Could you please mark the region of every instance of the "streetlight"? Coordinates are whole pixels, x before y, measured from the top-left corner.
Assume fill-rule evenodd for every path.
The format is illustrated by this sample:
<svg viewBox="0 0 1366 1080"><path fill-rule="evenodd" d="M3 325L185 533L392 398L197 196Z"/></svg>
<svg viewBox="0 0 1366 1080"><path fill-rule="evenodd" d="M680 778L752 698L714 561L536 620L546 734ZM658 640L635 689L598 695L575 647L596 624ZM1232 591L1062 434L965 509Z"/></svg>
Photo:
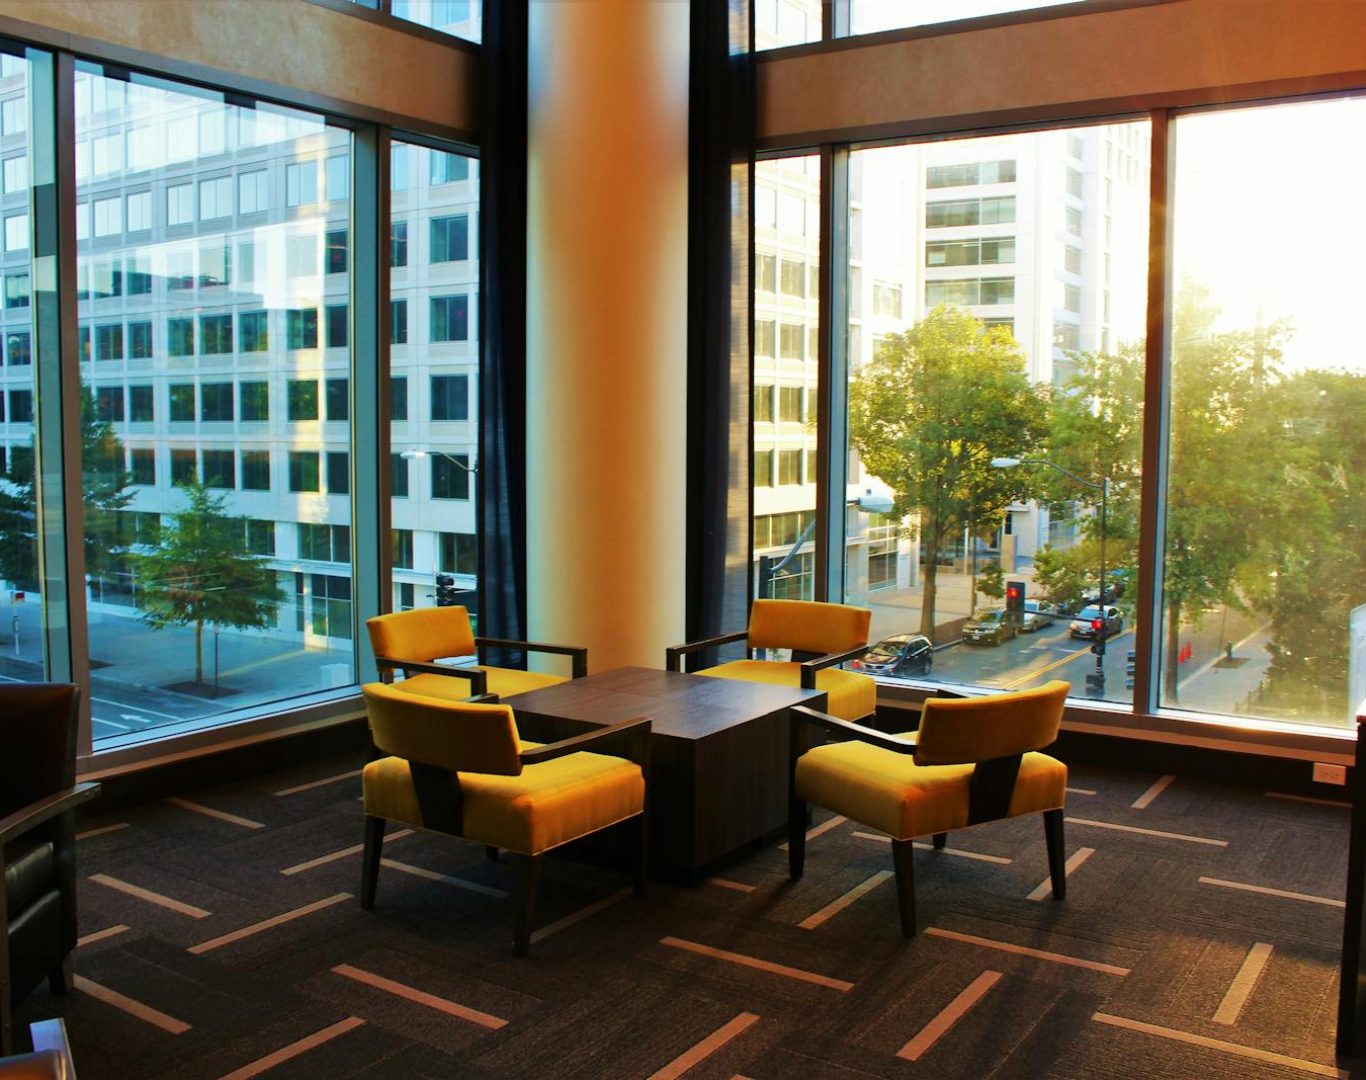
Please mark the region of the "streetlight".
<svg viewBox="0 0 1366 1080"><path fill-rule="evenodd" d="M991 465L996 468L1009 468L1024 465L1035 465L1049 467L1063 474L1082 486L1100 491L1099 593L1100 628L1096 645L1092 647L1096 654L1096 671L1094 676L1088 676L1088 684L1098 692L1104 691L1103 655L1105 638L1108 634L1108 619L1106 615L1105 554L1106 524L1106 511L1108 495L1108 477L1102 477L1099 482L1090 481L1051 461L1044 459L1022 459L1007 457L992 458Z"/></svg>
<svg viewBox="0 0 1366 1080"><path fill-rule="evenodd" d="M478 462L473 463L463 460L461 456L453 455L447 452L424 449L410 449L400 452L399 457L405 460L419 460L432 456L438 456L446 459L468 473L476 473L478 469Z"/></svg>
<svg viewBox="0 0 1366 1080"><path fill-rule="evenodd" d="M811 538L815 530L816 522L814 515L785 556L780 559L765 555L760 557L759 564L757 596L765 597L772 582L799 554L801 549ZM847 490L845 505L855 507L865 513L889 514L893 508L893 501L890 496L873 492L873 488L866 488L859 492L852 486Z"/></svg>
<svg viewBox="0 0 1366 1080"><path fill-rule="evenodd" d="M472 475L478 472L478 461L471 462L462 456L454 455L444 451L417 448L401 451L399 457L404 460L420 460L434 456L442 457L468 474ZM437 607L455 605L457 592L453 577L439 571L434 559L433 564L433 576L436 593Z"/></svg>

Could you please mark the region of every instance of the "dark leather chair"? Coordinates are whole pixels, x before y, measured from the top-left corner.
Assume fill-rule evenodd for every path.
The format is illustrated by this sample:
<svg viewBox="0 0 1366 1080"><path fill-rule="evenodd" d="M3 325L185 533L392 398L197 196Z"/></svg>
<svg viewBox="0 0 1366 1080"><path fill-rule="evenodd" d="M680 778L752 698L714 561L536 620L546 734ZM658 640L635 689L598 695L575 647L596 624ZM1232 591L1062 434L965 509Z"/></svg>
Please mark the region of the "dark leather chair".
<svg viewBox="0 0 1366 1080"><path fill-rule="evenodd" d="M101 788L95 783L74 784L79 688L70 684L0 684L0 850L3 854L4 885L0 897L0 1009L0 1054L12 1052L11 1010L46 977L54 994L64 992L72 983L71 955L77 941L75 807L95 797Z"/></svg>

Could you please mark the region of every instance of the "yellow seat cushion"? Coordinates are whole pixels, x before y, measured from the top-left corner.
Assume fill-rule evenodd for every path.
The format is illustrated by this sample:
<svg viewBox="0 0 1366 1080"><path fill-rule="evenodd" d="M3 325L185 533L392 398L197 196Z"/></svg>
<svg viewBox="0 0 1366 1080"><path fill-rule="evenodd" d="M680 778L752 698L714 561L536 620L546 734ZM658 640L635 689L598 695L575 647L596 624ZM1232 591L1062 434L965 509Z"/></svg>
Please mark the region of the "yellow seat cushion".
<svg viewBox="0 0 1366 1080"><path fill-rule="evenodd" d="M817 672L816 687L827 694L826 712L841 719L856 721L874 712L876 708L876 681L869 676L832 667ZM801 686L801 665L794 662L739 660L699 671L698 675L795 687Z"/></svg>
<svg viewBox="0 0 1366 1080"><path fill-rule="evenodd" d="M447 700L463 700L471 696L470 680L459 676L460 668L453 668L454 675L419 674L394 683L394 688L409 693ZM487 672L487 689L502 698L567 681L564 676L511 669L482 666L478 669Z"/></svg>
<svg viewBox="0 0 1366 1080"><path fill-rule="evenodd" d="M463 838L525 854L538 854L641 813L644 805L644 778L638 765L625 759L580 751L544 763L527 765L518 777L462 772L458 774L463 798ZM408 760L388 756L366 764L363 773L364 806L367 814L424 828L421 810L413 787ZM521 741L523 751L540 744Z"/></svg>
<svg viewBox="0 0 1366 1080"><path fill-rule="evenodd" d="M853 741L817 747L800 757L796 767L797 796L901 840L961 828L968 824L969 788L973 765L917 766L909 754L903 755L861 742ZM1007 817L1064 807L1067 767L1061 762L1037 751L1024 754ZM914 732L900 737L914 739Z"/></svg>

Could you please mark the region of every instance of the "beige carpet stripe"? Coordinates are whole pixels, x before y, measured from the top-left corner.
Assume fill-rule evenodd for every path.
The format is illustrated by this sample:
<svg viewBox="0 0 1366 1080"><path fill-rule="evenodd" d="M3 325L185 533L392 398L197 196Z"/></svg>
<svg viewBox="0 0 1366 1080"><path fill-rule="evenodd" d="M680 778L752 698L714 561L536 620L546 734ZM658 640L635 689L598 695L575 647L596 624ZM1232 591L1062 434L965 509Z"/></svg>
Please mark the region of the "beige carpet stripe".
<svg viewBox="0 0 1366 1080"><path fill-rule="evenodd" d="M797 924L799 928L811 930L816 928L894 875L890 870L881 870Z"/></svg>
<svg viewBox="0 0 1366 1080"><path fill-rule="evenodd" d="M673 937L661 938L661 944L736 964L845 992L852 990L855 984L807 971L778 964L742 954L727 951Z"/></svg>
<svg viewBox="0 0 1366 1080"><path fill-rule="evenodd" d="M74 988L132 1016L171 1034L178 1035L190 1030L191 1025L127 996L86 978L78 974L74 976Z"/></svg>
<svg viewBox="0 0 1366 1080"><path fill-rule="evenodd" d="M203 954L289 922L350 899L352 894L348 893L339 893L327 898L258 922L190 947L186 950L195 956Z"/></svg>
<svg viewBox="0 0 1366 1080"><path fill-rule="evenodd" d="M1098 790L1070 787L1065 788L1066 793L1090 796L1094 796L1098 794Z"/></svg>
<svg viewBox="0 0 1366 1080"><path fill-rule="evenodd" d="M1169 832L1069 816L1065 819L1068 825L1081 825L1187 842L1211 846L1227 847L1229 841Z"/></svg>
<svg viewBox="0 0 1366 1080"><path fill-rule="evenodd" d="M1216 1050L1248 1059L1285 1066L1315 1075L1349 1080L1349 1072L1334 1067L1189 1033L1098 1012L1092 1016L1094 1021L1187 1044Z"/></svg>
<svg viewBox="0 0 1366 1080"><path fill-rule="evenodd" d="M745 893L751 893L756 890L756 886L726 879L718 878L713 877L706 879L706 883L729 890Z"/></svg>
<svg viewBox="0 0 1366 1080"><path fill-rule="evenodd" d="M632 894L633 889L629 887L618 891L584 908L533 932L529 938L532 943L540 941L619 902Z"/></svg>
<svg viewBox="0 0 1366 1080"><path fill-rule="evenodd" d="M808 841L820 836L844 823L848 820L845 816L836 815L819 825L815 826L806 832L806 837ZM779 850L788 850L789 846L786 841L778 845Z"/></svg>
<svg viewBox="0 0 1366 1080"><path fill-rule="evenodd" d="M1198 879L1199 883L1265 895L1297 900L1345 909L1345 901L1330 898L1261 886L1202 876Z"/></svg>
<svg viewBox="0 0 1366 1080"><path fill-rule="evenodd" d="M1000 941L932 927L926 930L927 934L1025 956L1121 977L1129 975L1131 969L1083 959L1049 951L1041 950Z"/></svg>
<svg viewBox="0 0 1366 1080"><path fill-rule="evenodd" d="M664 1067L651 1075L649 1080L676 1080L748 1029L761 1018L755 1014L742 1012Z"/></svg>
<svg viewBox="0 0 1366 1080"><path fill-rule="evenodd" d="M1013 860L1007 857L996 856L954 848L946 847L942 849L937 849L941 854L964 858L1001 865L1010 865ZM886 835L855 831L851 835L857 838L891 844L891 837ZM913 846L919 850L936 850L931 843L916 841Z"/></svg>
<svg viewBox="0 0 1366 1080"><path fill-rule="evenodd" d="M359 769L331 776L276 791L274 795L278 797L287 796L314 789L344 780L360 776L363 771Z"/></svg>
<svg viewBox="0 0 1366 1080"><path fill-rule="evenodd" d="M1284 800L1349 809L1351 808L1351 802L1277 792L1264 792L1266 797Z"/></svg>
<svg viewBox="0 0 1366 1080"><path fill-rule="evenodd" d="M1212 1018L1214 1022L1229 1025L1236 1024L1247 1001L1251 995L1272 954L1273 946L1258 942L1252 947L1235 977L1221 1004Z"/></svg>
<svg viewBox="0 0 1366 1080"><path fill-rule="evenodd" d="M1070 876L1074 870L1085 862L1091 855L1095 853L1095 849L1084 847L1077 850L1066 862L1064 866L1064 877ZM1051 874L1026 897L1029 901L1040 901L1052 895Z"/></svg>
<svg viewBox="0 0 1366 1080"><path fill-rule="evenodd" d="M370 972L343 963L331 969L334 973L424 1006L493 1030L507 1026L507 1020L468 1007Z"/></svg>
<svg viewBox="0 0 1366 1080"><path fill-rule="evenodd" d="M1146 809L1175 779L1174 775L1167 775L1162 777L1154 783L1130 805L1134 809Z"/></svg>
<svg viewBox="0 0 1366 1080"><path fill-rule="evenodd" d="M281 1064L305 1053L364 1024L364 1019L352 1016L277 1050L272 1053L223 1076L220 1080L249 1080Z"/></svg>
<svg viewBox="0 0 1366 1080"><path fill-rule="evenodd" d="M77 841L87 839L128 828L132 824L129 822L121 822L96 828L76 834Z"/></svg>
<svg viewBox="0 0 1366 1080"><path fill-rule="evenodd" d="M362 852L364 844L358 844L338 851L333 852L281 870L281 875L294 875ZM405 837L412 834L414 830L405 828L385 835L385 843Z"/></svg>
<svg viewBox="0 0 1366 1080"><path fill-rule="evenodd" d="M149 902L187 916L198 919L209 917L211 912L104 874L90 875L89 880L136 898Z"/></svg>
<svg viewBox="0 0 1366 1080"><path fill-rule="evenodd" d="M912 1061L918 1060L972 1008L1002 977L1002 973L991 970L985 970L963 990L935 1017L897 1052L897 1057Z"/></svg>
<svg viewBox="0 0 1366 1080"><path fill-rule="evenodd" d="M263 823L178 797L168 797L165 801L180 808L242 827L252 829L261 829L266 827Z"/></svg>
<svg viewBox="0 0 1366 1080"><path fill-rule="evenodd" d="M129 926L122 924L117 924L78 938L77 943L78 948L118 935L129 930Z"/></svg>
<svg viewBox="0 0 1366 1080"><path fill-rule="evenodd" d="M442 883L494 898L506 898L510 894L506 891L409 864L381 857L381 865L397 871L428 880Z"/></svg>

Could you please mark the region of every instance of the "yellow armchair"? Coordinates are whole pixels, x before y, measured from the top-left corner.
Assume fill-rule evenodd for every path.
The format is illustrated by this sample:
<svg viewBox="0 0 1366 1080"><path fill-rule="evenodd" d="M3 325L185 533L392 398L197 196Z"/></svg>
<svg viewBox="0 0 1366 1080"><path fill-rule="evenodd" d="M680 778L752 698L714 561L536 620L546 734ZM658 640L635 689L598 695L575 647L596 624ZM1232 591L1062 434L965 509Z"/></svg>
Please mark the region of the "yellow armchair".
<svg viewBox="0 0 1366 1080"><path fill-rule="evenodd" d="M468 656L482 657L484 648L496 647L571 656L573 679L587 675L587 649L583 647L546 644L475 636L465 607L452 606L414 609L377 616L367 620L367 628L382 681L391 682L396 669L405 673L404 681L394 684L402 692L449 700L463 700L491 695L493 700L567 681L563 676L486 665L456 666L435 663L439 659Z"/></svg>
<svg viewBox="0 0 1366 1080"><path fill-rule="evenodd" d="M542 855L547 851L613 825L629 822L635 831L635 890L644 895L648 852L646 786L649 764L649 718L638 718L545 745L520 740L512 708L499 704L448 701L404 692L387 684L373 683L363 687L373 742L382 755L363 768L364 830L361 907L371 911L375 900L385 824L389 821L460 837L486 846L491 852L504 848L522 856L514 932L514 951L519 957L528 953ZM594 752L614 744L623 748L631 759Z"/></svg>
<svg viewBox="0 0 1366 1080"><path fill-rule="evenodd" d="M1070 684L1056 680L1030 690L956 700L926 699L918 732L890 735L802 707L794 708L792 741L793 765L789 811L789 869L792 880L803 876L808 803L814 803L891 836L902 931L908 938L916 934L912 838L931 834L935 848L943 848L949 830L1032 813L1043 814L1053 897L1061 901L1065 895L1063 813L1068 768L1040 751L1056 740ZM840 741L806 750L806 736L813 725Z"/></svg>
<svg viewBox="0 0 1366 1080"><path fill-rule="evenodd" d="M755 599L747 630L670 648L666 652L666 668L679 672L684 655L743 640L751 656L694 672L699 675L822 690L826 693L828 713L851 722L872 714L876 708L876 682L872 677L835 666L866 653L871 613L869 609L831 603L795 600ZM793 652L790 662L753 659L753 650L784 649Z"/></svg>

